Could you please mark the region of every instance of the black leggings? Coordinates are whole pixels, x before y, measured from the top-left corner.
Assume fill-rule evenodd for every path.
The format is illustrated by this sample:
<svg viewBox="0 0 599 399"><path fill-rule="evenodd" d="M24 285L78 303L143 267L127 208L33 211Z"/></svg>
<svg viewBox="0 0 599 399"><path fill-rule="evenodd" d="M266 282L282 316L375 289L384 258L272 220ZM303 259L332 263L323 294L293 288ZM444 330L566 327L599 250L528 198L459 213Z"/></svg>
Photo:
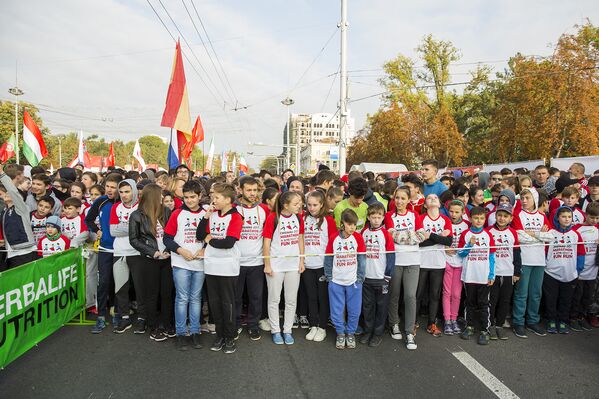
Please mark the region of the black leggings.
<svg viewBox="0 0 599 399"><path fill-rule="evenodd" d="M421 267L420 272L416 296L417 298L417 302L416 317L418 317L420 309L420 304L428 290L428 325L435 323L439 307L445 269L425 269Z"/></svg>
<svg viewBox="0 0 599 399"><path fill-rule="evenodd" d="M312 269L306 268L304 272L301 275L301 280L305 288L307 296L308 316L310 327L317 327L326 328L329 313L328 286L326 281L324 278L324 268Z"/></svg>

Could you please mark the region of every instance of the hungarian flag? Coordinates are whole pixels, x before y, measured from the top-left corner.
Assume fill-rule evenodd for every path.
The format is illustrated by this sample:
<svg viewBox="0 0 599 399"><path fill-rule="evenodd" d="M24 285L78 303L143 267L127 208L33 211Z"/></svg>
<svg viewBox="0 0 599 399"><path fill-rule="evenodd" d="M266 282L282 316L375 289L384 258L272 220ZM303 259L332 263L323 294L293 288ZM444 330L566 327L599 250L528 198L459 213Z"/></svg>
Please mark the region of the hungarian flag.
<svg viewBox="0 0 599 399"><path fill-rule="evenodd" d="M9 139L8 141L3 144L0 148L0 163L6 163L8 159L12 158L15 154L16 144L16 139L14 133Z"/></svg>
<svg viewBox="0 0 599 399"><path fill-rule="evenodd" d="M179 41L177 41L176 50L174 58L172 71L167 95L165 108L162 116L161 126L168 127L183 132L189 141L192 129L191 128L188 95L186 87L186 82L181 49Z"/></svg>
<svg viewBox="0 0 599 399"><path fill-rule="evenodd" d="M111 166L114 167L115 165L115 156L114 152L113 143L110 143L109 150L109 154L107 158L106 157L105 166L107 167Z"/></svg>
<svg viewBox="0 0 599 399"><path fill-rule="evenodd" d="M202 124L199 115L192 130L191 140L187 141L183 148L182 153L182 158L187 159L189 158L196 144L204 140L204 132Z"/></svg>
<svg viewBox="0 0 599 399"><path fill-rule="evenodd" d="M47 156L48 153L41 132L33 119L26 110L24 110L23 117L23 153L28 162L31 166L37 166L43 158Z"/></svg>

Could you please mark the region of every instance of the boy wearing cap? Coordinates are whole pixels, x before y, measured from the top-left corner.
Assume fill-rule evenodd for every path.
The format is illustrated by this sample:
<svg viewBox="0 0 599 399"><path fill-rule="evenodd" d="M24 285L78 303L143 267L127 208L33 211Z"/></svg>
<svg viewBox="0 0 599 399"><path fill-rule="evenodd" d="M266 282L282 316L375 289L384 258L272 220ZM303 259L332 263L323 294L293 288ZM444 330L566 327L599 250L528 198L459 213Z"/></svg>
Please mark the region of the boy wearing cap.
<svg viewBox="0 0 599 399"><path fill-rule="evenodd" d="M54 254L68 250L70 247L70 240L61 233L61 220L58 216L52 215L46 219L46 235L39 240L38 245L38 255L45 258Z"/></svg>
<svg viewBox="0 0 599 399"><path fill-rule="evenodd" d="M583 212L587 213L587 208L589 204L599 202L599 176L594 176L589 179L587 187L590 194L582 199L582 205L581 207Z"/></svg>
<svg viewBox="0 0 599 399"><path fill-rule="evenodd" d="M490 319L491 325L489 332L491 340L499 339L504 340L508 339L503 327L508 313L513 291L513 284L519 280L522 265L519 244L518 234L510 225L513 219L513 208L511 204L507 203L502 203L497 206L495 213L495 223L487 229L492 236L496 245L495 260L495 281L491 288L490 297Z"/></svg>

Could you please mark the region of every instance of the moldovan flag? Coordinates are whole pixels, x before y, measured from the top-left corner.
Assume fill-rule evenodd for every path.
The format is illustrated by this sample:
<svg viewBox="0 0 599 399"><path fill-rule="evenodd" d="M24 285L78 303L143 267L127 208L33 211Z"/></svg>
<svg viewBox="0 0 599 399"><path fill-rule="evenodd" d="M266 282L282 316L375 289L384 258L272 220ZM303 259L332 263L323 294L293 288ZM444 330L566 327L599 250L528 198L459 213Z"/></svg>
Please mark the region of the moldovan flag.
<svg viewBox="0 0 599 399"><path fill-rule="evenodd" d="M107 167L111 166L114 167L115 165L115 156L114 152L113 143L111 143L109 149L109 154L107 158L106 157L105 166Z"/></svg>
<svg viewBox="0 0 599 399"><path fill-rule="evenodd" d="M246 161L244 157L242 156L241 156L239 161L239 165L240 175L242 175L242 176L248 173L249 169Z"/></svg>
<svg viewBox="0 0 599 399"><path fill-rule="evenodd" d="M205 166L204 171L206 172L210 172L212 168L212 165L214 157L215 148L213 139L211 139L208 156L207 157Z"/></svg>
<svg viewBox="0 0 599 399"><path fill-rule="evenodd" d="M4 143L0 149L0 163L6 163L8 159L12 158L15 154L16 144L16 139L14 134L13 134L6 143Z"/></svg>
<svg viewBox="0 0 599 399"><path fill-rule="evenodd" d="M173 65L171 77L167 94L165 109L162 116L161 126L168 127L182 132L187 136L186 139L190 139L192 129L191 128L189 108L188 93L186 87L186 80L185 76L181 49L179 41L177 41L176 50Z"/></svg>
<svg viewBox="0 0 599 399"><path fill-rule="evenodd" d="M138 162L141 170L145 170L146 169L146 165L144 160L142 156L139 140L136 140L132 155Z"/></svg>
<svg viewBox="0 0 599 399"><path fill-rule="evenodd" d="M48 153L41 133L38 127L32 118L26 110L24 110L23 117L23 153L28 162L31 166L37 166L40 162Z"/></svg>
<svg viewBox="0 0 599 399"><path fill-rule="evenodd" d="M167 162L170 169L174 169L182 163L181 151L182 147L186 143L185 134L179 130L175 131L171 130L169 141L169 145L167 155Z"/></svg>

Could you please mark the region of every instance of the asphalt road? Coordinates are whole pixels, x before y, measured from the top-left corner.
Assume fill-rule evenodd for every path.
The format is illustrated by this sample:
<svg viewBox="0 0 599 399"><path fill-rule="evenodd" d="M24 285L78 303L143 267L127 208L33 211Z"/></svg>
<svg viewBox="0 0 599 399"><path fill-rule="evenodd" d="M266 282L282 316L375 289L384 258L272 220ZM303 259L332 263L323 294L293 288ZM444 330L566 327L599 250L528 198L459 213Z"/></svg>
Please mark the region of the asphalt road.
<svg viewBox="0 0 599 399"><path fill-rule="evenodd" d="M356 350L335 350L333 333L330 329L326 342L321 343L307 342L304 337L307 330L295 330L296 343L292 346L275 346L266 332L258 342L250 341L245 332L238 342L238 351L231 355L207 350L214 337L203 333L204 349L181 352L174 350L174 340L158 343L150 341L148 335L134 335L131 330L121 335L113 334L109 329L97 336L91 335L88 327L68 326L58 331L0 372L0 398L185 398L190 397L213 398L380 398L384 397L417 398L486 398L507 397L534 398L599 398L599 328L593 331L543 337L531 336L525 341L511 335L508 341L495 341L483 347L455 336L435 338L420 330L417 337L418 351L407 351L403 345L386 335L381 346L375 348L359 345ZM466 358L467 367L457 358ZM493 385L493 376L501 383Z"/></svg>

